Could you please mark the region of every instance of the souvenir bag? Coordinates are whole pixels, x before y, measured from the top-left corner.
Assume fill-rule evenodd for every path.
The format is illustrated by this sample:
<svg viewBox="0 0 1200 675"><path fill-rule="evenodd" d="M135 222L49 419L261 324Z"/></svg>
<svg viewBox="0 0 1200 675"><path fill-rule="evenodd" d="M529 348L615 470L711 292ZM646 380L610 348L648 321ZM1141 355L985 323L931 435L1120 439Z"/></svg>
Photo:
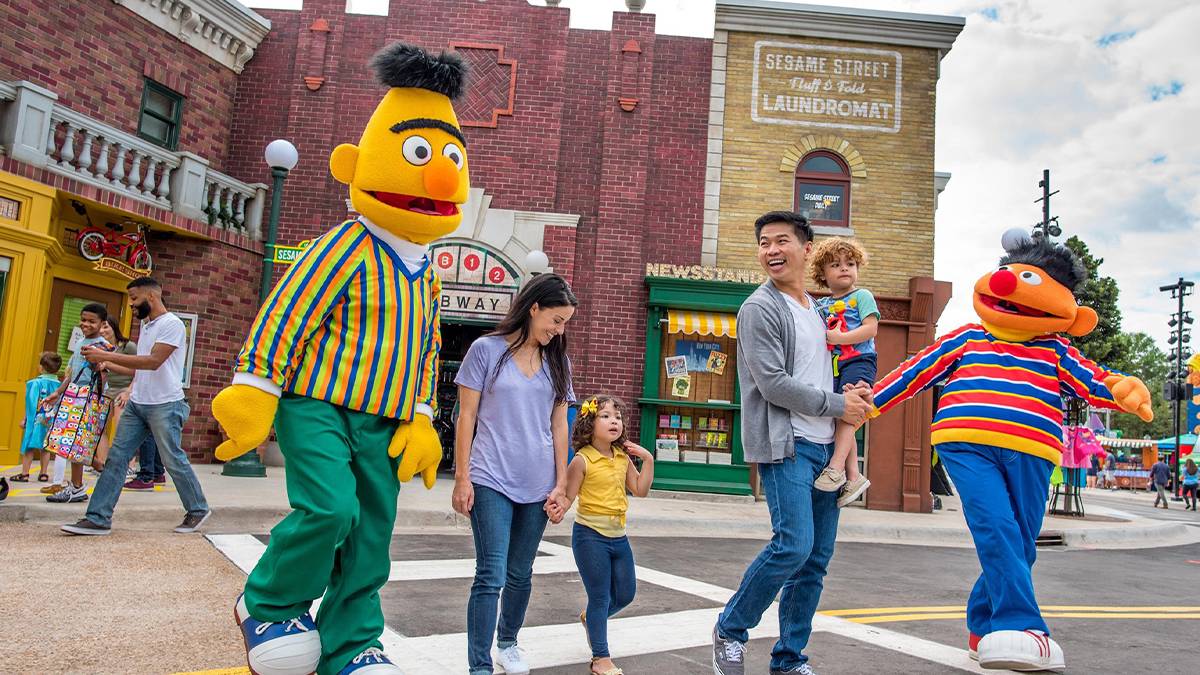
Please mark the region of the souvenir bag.
<svg viewBox="0 0 1200 675"><path fill-rule="evenodd" d="M100 373L94 373L89 381L81 382L78 375L67 387L51 415L50 428L46 442L45 449L56 453L74 463L87 463L91 461L106 427L112 400L103 395L103 381ZM80 375L90 371L82 370Z"/></svg>

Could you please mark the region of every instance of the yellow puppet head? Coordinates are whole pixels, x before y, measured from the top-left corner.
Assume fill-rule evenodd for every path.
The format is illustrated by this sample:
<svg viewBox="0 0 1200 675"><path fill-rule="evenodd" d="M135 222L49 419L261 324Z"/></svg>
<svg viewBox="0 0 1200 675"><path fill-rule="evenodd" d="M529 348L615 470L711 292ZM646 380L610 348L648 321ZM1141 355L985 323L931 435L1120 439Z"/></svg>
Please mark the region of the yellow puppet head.
<svg viewBox="0 0 1200 675"><path fill-rule="evenodd" d="M973 306L988 331L1005 340L1024 341L1040 335L1061 332L1076 336L1087 335L1097 326L1098 316L1092 308L1078 306L1073 290L1086 278L1086 270L1077 257L1066 247L1031 238L1023 232L1011 230L1003 237L1007 255L1002 258L998 268L982 276L974 285Z"/></svg>
<svg viewBox="0 0 1200 675"><path fill-rule="evenodd" d="M330 171L337 180L348 185L353 208L374 223L403 238L423 245L456 230L462 219L460 206L468 199L469 179L466 143L451 102L465 90L466 66L457 55L444 53L435 57L416 47L396 42L378 53L371 62L381 82L390 87L369 120L358 144L337 145L330 158Z"/></svg>
<svg viewBox="0 0 1200 675"><path fill-rule="evenodd" d="M1196 353L1190 357L1186 364L1188 369L1187 381L1197 387L1200 387L1200 353Z"/></svg>

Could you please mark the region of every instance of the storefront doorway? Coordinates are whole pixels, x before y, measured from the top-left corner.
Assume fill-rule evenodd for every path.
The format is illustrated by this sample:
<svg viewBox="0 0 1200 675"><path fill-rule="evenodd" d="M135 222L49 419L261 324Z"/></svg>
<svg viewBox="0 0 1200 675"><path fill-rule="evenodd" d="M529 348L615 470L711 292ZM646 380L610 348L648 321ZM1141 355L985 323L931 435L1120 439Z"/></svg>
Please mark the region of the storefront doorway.
<svg viewBox="0 0 1200 675"><path fill-rule="evenodd" d="M442 340L442 349L440 355L439 377L437 393L438 410L434 424L441 440L443 451L443 460L439 467L441 471L454 472L454 456L455 424L458 418L457 389L454 380L470 345L477 339L492 330L494 324L479 322L468 323L445 320L441 324Z"/></svg>
<svg viewBox="0 0 1200 675"><path fill-rule="evenodd" d="M98 303L104 305L110 314L120 316L126 303L125 294L111 290L59 279L55 279L53 283L45 338L43 346L44 350L57 352L62 356L64 367L69 360L75 343L82 336L78 330L79 315L82 308L91 303Z"/></svg>

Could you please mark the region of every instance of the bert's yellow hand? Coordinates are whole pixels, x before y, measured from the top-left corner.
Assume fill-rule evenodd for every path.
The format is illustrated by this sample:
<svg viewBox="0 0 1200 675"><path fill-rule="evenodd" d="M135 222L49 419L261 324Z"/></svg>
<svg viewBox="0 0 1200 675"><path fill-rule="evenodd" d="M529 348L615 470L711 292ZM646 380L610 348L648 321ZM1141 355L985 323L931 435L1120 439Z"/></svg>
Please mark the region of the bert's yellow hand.
<svg viewBox="0 0 1200 675"><path fill-rule="evenodd" d="M268 438L278 407L278 397L250 385L233 385L221 391L212 401L212 414L228 437L215 451L217 459L227 461L254 450Z"/></svg>
<svg viewBox="0 0 1200 675"><path fill-rule="evenodd" d="M436 472L442 457L442 450L439 437L434 429L430 418L422 414L416 414L412 422L402 422L396 431L387 451L391 457L401 456L397 473L398 479L402 482L408 482L418 473L422 474L424 484L427 489L432 489L436 479Z"/></svg>
<svg viewBox="0 0 1200 675"><path fill-rule="evenodd" d="M1154 415L1152 409L1150 391L1138 377L1113 375L1104 380L1104 384L1108 387L1116 402L1123 410L1137 415L1144 421L1149 422L1153 420Z"/></svg>

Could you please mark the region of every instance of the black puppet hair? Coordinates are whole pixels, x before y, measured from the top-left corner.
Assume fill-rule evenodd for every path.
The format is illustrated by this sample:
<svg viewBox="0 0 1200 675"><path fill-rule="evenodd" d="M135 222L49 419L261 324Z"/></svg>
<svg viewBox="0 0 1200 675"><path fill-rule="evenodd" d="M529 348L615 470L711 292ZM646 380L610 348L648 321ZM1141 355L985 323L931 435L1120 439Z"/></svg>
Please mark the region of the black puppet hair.
<svg viewBox="0 0 1200 675"><path fill-rule="evenodd" d="M371 62L380 82L389 87L407 87L427 89L444 95L453 100L461 96L466 87L468 67L459 55L443 51L436 58L419 47L396 41L376 53Z"/></svg>
<svg viewBox="0 0 1200 675"><path fill-rule="evenodd" d="M1052 278L1073 292L1087 278L1087 271L1084 265L1072 251L1063 245L1054 244L1041 240L1027 239L1009 250L1000 261L1000 265L1017 264L1024 264L1036 267L1044 271Z"/></svg>

